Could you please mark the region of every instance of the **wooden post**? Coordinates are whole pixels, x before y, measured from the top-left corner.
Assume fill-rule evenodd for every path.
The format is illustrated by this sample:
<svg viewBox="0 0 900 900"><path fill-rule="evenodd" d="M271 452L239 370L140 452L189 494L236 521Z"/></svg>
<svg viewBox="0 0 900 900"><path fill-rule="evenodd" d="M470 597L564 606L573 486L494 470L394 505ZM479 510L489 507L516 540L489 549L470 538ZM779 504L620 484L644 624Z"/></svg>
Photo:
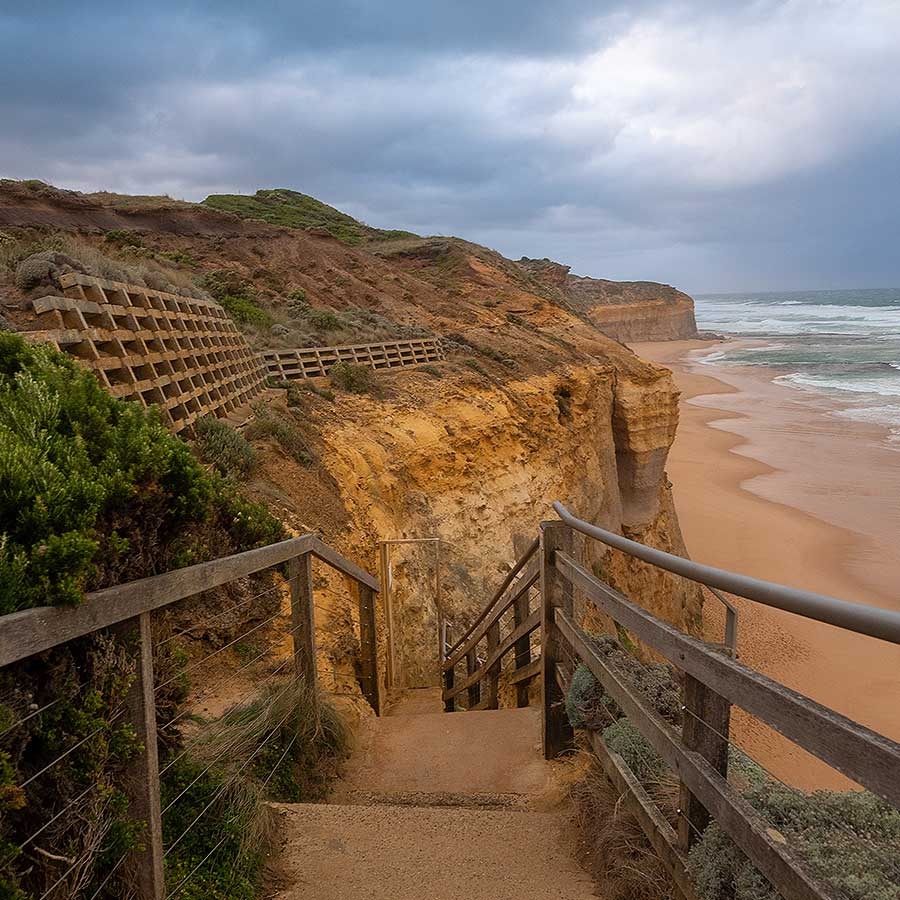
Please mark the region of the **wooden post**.
<svg viewBox="0 0 900 900"><path fill-rule="evenodd" d="M294 653L295 676L299 679L304 678L308 688L314 692L317 681L316 665L314 605L311 558L311 553L305 553L291 559L288 564L291 604L291 619Z"/></svg>
<svg viewBox="0 0 900 900"><path fill-rule="evenodd" d="M481 695L481 682L477 682L467 689L468 703L467 708L471 710L480 703ZM477 658L477 650L475 646L466 654L467 672L467 677L470 677L476 671L478 663Z"/></svg>
<svg viewBox="0 0 900 900"><path fill-rule="evenodd" d="M558 607L571 617L573 611L573 591L571 583L557 572L553 565L553 553L559 550L571 556L573 540L571 530L560 521L541 522L540 537L540 550L542 609L542 742L544 759L552 759L573 745L573 732L565 711L564 698L557 682L556 669L560 636L554 621L554 610Z"/></svg>
<svg viewBox="0 0 900 900"><path fill-rule="evenodd" d="M684 713L682 731L682 743L685 748L698 753L712 765L722 776L727 778L729 725L730 721L730 703L694 677L684 674ZM680 787L678 833L679 846L686 852L691 848L710 821L710 814L682 782Z"/></svg>
<svg viewBox="0 0 900 900"><path fill-rule="evenodd" d="M487 675L487 709L497 709L499 705L499 682L502 660L498 659L489 669ZM495 620L489 627L487 631L487 655L490 656L498 647L500 643L500 625L499 620Z"/></svg>
<svg viewBox="0 0 900 900"><path fill-rule="evenodd" d="M455 683L455 671L453 666L443 672L443 685L445 690L452 690ZM452 697L444 701L444 712L456 712L456 697Z"/></svg>
<svg viewBox="0 0 900 900"><path fill-rule="evenodd" d="M515 670L521 669L531 663L531 642L530 635L526 635L514 643ZM516 599L514 605L514 627L517 628L525 622L529 614L529 603L530 589ZM529 706L529 679L516 683L517 707L521 708Z"/></svg>
<svg viewBox="0 0 900 900"><path fill-rule="evenodd" d="M142 746L141 751L129 761L125 773L126 789L129 799L129 812L133 819L147 823L141 851L135 851L133 859L136 886L140 900L163 900L165 892L159 770L157 745L151 622L149 612L145 612L116 626L114 630L124 636L137 634L137 656L135 677L125 701L126 716L134 727L136 737Z"/></svg>
<svg viewBox="0 0 900 900"><path fill-rule="evenodd" d="M383 606L386 630L386 671L385 686L389 691L396 685L396 674L395 642L391 589L390 556L390 544L383 540L380 544L380 571L381 595Z"/></svg>
<svg viewBox="0 0 900 900"><path fill-rule="evenodd" d="M375 606L374 591L367 584L357 583L358 595L360 630L361 672L364 695L372 707L376 715L380 715L380 705L379 686L377 674L377 652Z"/></svg>

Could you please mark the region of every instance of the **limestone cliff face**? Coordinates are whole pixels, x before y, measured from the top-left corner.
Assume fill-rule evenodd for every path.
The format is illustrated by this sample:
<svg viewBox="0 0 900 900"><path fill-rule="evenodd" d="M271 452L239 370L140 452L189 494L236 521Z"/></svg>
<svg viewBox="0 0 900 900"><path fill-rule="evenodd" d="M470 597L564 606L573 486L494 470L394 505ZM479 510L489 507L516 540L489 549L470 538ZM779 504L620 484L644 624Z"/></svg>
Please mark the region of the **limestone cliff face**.
<svg viewBox="0 0 900 900"><path fill-rule="evenodd" d="M677 422L677 395L667 371L643 365L638 373L624 373L612 365L587 365L507 383L502 389L481 384L453 385L428 398L408 396L389 403L360 402L324 432L329 452L322 454L350 517L355 552L373 558L376 537L411 538L439 535L449 546L444 563L442 611L462 629L483 606L514 560L516 538L536 536L540 521L554 517L550 504L559 498L584 519L666 549L683 550L663 465ZM398 622L400 678L409 686L436 684L438 616L433 589L432 550L396 548L392 583ZM598 545L579 551L607 578L680 627L695 628L699 619L701 597L692 589L642 564L619 558Z"/></svg>
<svg viewBox="0 0 900 900"><path fill-rule="evenodd" d="M623 343L685 339L696 337L697 331L692 297L668 285L651 282L621 282L571 275L569 267L547 259L538 260L523 258L517 262L532 277L542 284L559 291L573 308L587 315L605 334Z"/></svg>

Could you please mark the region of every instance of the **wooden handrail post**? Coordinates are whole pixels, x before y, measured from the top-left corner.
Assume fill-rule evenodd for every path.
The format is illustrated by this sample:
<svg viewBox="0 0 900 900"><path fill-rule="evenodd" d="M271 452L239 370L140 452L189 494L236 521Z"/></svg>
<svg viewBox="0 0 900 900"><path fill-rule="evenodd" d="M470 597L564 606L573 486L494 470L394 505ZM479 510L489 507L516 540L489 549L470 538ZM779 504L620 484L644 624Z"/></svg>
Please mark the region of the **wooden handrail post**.
<svg viewBox="0 0 900 900"><path fill-rule="evenodd" d="M125 701L126 716L133 726L141 749L128 763L125 773L125 788L130 801L129 808L132 818L146 823L146 830L142 837L142 848L133 855L133 872L139 900L163 900L165 893L162 829L153 667L153 652L150 613L145 612L118 625L113 629L127 639L137 633L137 652L135 677Z"/></svg>
<svg viewBox="0 0 900 900"><path fill-rule="evenodd" d="M467 689L468 704L467 708L471 710L480 703L481 695L481 686L480 682L476 682ZM478 664L476 647L473 646L471 650L466 654L467 672L467 677L471 677L476 671Z"/></svg>
<svg viewBox="0 0 900 900"><path fill-rule="evenodd" d="M682 730L682 743L685 749L699 753L714 769L727 779L728 754L729 746L730 702L695 678L685 673L684 680L684 716ZM680 787L679 800L678 838L680 847L686 852L694 845L710 821L709 812L682 782Z"/></svg>
<svg viewBox="0 0 900 900"><path fill-rule="evenodd" d="M443 686L446 692L453 689L455 685L455 667L450 667L443 672ZM444 702L444 712L456 712L456 696L448 698Z"/></svg>
<svg viewBox="0 0 900 900"><path fill-rule="evenodd" d="M502 660L498 659L490 668L487 673L487 709L497 709L499 705L499 679ZM489 657L496 650L500 643L500 625L499 620L495 620L489 627L487 631L487 653Z"/></svg>
<svg viewBox="0 0 900 900"><path fill-rule="evenodd" d="M314 696L317 682L315 644L314 606L311 555L307 552L291 559L288 564L291 610L291 620L294 654L294 669L297 679L304 679L307 686Z"/></svg>
<svg viewBox="0 0 900 900"><path fill-rule="evenodd" d="M570 617L573 613L573 591L571 583L560 575L553 565L553 554L558 550L571 555L573 543L572 531L560 521L541 522L540 531L540 551L542 610L542 742L544 759L552 759L573 745L573 731L566 714L563 695L556 678L556 667L559 650L560 636L554 620L554 608L562 609Z"/></svg>
<svg viewBox="0 0 900 900"><path fill-rule="evenodd" d="M377 664L376 616L374 591L368 585L357 583L358 595L360 630L361 672L364 694L376 715L380 715L380 699Z"/></svg>
<svg viewBox="0 0 900 900"><path fill-rule="evenodd" d="M518 670L530 664L531 660L531 640L530 635L526 635L514 643L515 670ZM517 628L523 624L529 615L529 601L530 589L522 593L514 602L514 627ZM529 706L529 692L530 685L529 680L516 683L517 707L521 708Z"/></svg>

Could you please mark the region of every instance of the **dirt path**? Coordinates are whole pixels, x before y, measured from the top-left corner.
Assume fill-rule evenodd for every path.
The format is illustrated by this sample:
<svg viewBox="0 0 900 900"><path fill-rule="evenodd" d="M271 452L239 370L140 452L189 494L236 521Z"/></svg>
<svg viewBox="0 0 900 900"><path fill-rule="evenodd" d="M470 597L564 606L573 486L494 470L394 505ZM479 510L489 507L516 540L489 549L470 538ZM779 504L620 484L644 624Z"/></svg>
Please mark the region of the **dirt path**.
<svg viewBox="0 0 900 900"><path fill-rule="evenodd" d="M576 863L571 852L574 843L564 810L548 801L552 773L539 754L539 718L535 709L442 714L436 692L416 691L389 715L374 721L330 804L280 804L284 841L279 900L454 900L463 896L470 900L579 900L596 897L590 878Z"/></svg>

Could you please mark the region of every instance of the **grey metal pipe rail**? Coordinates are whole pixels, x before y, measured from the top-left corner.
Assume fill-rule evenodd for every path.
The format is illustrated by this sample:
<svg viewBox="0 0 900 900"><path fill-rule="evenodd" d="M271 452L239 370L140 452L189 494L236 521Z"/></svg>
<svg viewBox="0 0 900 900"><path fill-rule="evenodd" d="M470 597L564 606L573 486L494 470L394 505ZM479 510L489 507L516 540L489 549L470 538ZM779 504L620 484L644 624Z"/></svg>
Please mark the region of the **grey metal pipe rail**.
<svg viewBox="0 0 900 900"><path fill-rule="evenodd" d="M900 644L900 613L836 598L742 575L702 564L644 545L603 529L577 518L561 502L557 501L552 506L563 522L576 531L660 568L712 588L717 588L759 603L895 644Z"/></svg>

